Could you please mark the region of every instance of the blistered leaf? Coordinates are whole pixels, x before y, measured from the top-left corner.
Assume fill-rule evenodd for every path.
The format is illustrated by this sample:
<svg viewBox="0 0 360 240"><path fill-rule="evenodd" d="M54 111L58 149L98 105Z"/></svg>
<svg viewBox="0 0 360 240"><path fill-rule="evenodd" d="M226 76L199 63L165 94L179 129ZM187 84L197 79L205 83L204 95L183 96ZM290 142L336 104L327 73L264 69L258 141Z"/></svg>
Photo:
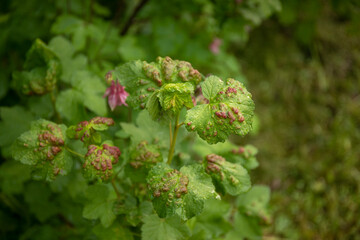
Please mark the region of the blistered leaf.
<svg viewBox="0 0 360 240"><path fill-rule="evenodd" d="M112 176L113 172L113 164L116 164L119 160L121 152L117 147L109 145L105 143L100 146L93 145L89 145L87 154L85 156L85 161L83 165L85 177L91 179L97 178L99 181L108 180Z"/></svg>
<svg viewBox="0 0 360 240"><path fill-rule="evenodd" d="M200 82L202 78L200 73L192 67L190 63L184 61L174 60L168 57L163 58L158 57L156 62L146 63L148 62L136 61L130 62L120 66L114 71L114 78L119 80L122 85L126 87L126 91L130 94L126 100L130 105L136 109L143 109L148 106L151 116L156 116L152 112L156 101L156 97L160 99L161 110L165 112L169 110L173 112L178 112L183 106L192 107L189 101L190 98L195 86ZM147 106L147 103L150 96L152 96L152 103ZM159 91L155 96L153 93L159 90ZM167 88L167 84L176 84L169 86Z"/></svg>
<svg viewBox="0 0 360 240"><path fill-rule="evenodd" d="M142 141L131 149L130 153L129 162L126 167L126 174L132 181L137 182L145 182L145 179L149 171L152 167L158 163L163 161L162 155L160 151L159 146L150 144L146 141Z"/></svg>
<svg viewBox="0 0 360 240"><path fill-rule="evenodd" d="M243 166L247 169L252 169L257 168L259 164L256 158L256 155L258 151L257 148L251 145L247 145L245 146L241 146L237 148L233 149L232 150L230 155L230 153L226 154L226 157L229 156L229 160L227 157L228 160L232 162L241 164Z"/></svg>
<svg viewBox="0 0 360 240"><path fill-rule="evenodd" d="M243 168L240 164L236 164L228 162L222 157L214 154L211 154L205 157L204 163L206 168L206 172L212 177L214 183L217 188L217 190L223 193L228 193L231 195L237 195L241 193L245 192L249 190L251 186L250 178L246 169Z"/></svg>
<svg viewBox="0 0 360 240"><path fill-rule="evenodd" d="M251 94L246 89L243 84L233 79L228 79L224 83L221 79L214 76L210 76L201 85L206 96L209 97L209 104L198 105L188 111L186 117L185 123L188 131L196 131L201 138L212 144L219 142L224 142L230 134L235 134L243 136L247 134L251 130L254 107L254 104L251 98Z"/></svg>
<svg viewBox="0 0 360 240"><path fill-rule="evenodd" d="M94 143L98 143L102 140L99 141L96 139L97 135L96 136L96 131L102 131L107 130L109 126L113 126L115 123L113 119L112 118L100 117L96 117L88 121L83 121L79 123L76 125L70 126L67 130L67 136L70 138L76 139L80 139L85 144Z"/></svg>
<svg viewBox="0 0 360 240"><path fill-rule="evenodd" d="M86 197L88 201L83 210L83 217L89 219L100 219L103 226L107 228L112 224L116 217L113 211L113 205L116 198L116 194L115 196L109 193L109 190L106 185L97 184L99 185L94 185L87 188L86 193Z"/></svg>
<svg viewBox="0 0 360 240"><path fill-rule="evenodd" d="M200 165L195 165L185 166L180 169L180 171L173 169L168 165L164 163L159 163L150 170L147 180L151 194L154 207L155 210L161 218L169 217L177 214L181 219L186 220L198 215L203 209L205 200L217 197L214 187L209 176L204 171L203 167Z"/></svg>
<svg viewBox="0 0 360 240"><path fill-rule="evenodd" d="M150 215L144 218L144 224L141 229L142 233L142 239L145 240L183 240L187 239L190 235L189 228L181 221L179 217L175 216L170 218L164 219L159 218L157 215Z"/></svg>
<svg viewBox="0 0 360 240"><path fill-rule="evenodd" d="M15 82L16 88L24 94L29 95L34 94L41 95L50 92L55 88L57 80L60 75L61 70L61 66L60 62L58 58L52 50L43 42L39 39L36 39L30 50L28 51L26 59L24 66L24 71L20 72L16 72L12 75Z"/></svg>
<svg viewBox="0 0 360 240"><path fill-rule="evenodd" d="M169 111L174 114L178 113L184 106L188 108L192 108L193 106L192 98L191 97L194 91L194 87L192 84L188 83L171 83L167 84L159 90L158 96L161 107L162 107L163 111Z"/></svg>
<svg viewBox="0 0 360 240"><path fill-rule="evenodd" d="M72 160L68 153L64 148L64 144L66 137L65 133L66 129L66 125L58 125L52 122L42 119L32 122L30 130L24 133L19 137L18 137L13 146L13 155L14 159L24 164L31 165L35 168L34 178L45 179L49 181L54 179L58 174L65 175L71 170L72 164Z"/></svg>

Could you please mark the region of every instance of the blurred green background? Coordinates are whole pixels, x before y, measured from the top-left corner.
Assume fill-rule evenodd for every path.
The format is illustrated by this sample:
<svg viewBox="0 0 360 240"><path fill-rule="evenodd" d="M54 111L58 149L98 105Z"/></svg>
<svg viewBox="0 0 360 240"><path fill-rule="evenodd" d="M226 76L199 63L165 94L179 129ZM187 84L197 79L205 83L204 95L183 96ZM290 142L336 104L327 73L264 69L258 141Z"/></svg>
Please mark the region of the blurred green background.
<svg viewBox="0 0 360 240"><path fill-rule="evenodd" d="M15 138L28 127L28 120L48 115L46 99L26 101L18 93L11 76L14 71L21 70L28 50L35 39L39 38L48 43L57 41L61 60L68 63L64 70L84 69L102 78L106 72L123 62L136 59L152 61L158 56L165 56L188 61L203 73L212 73L224 77L232 77L245 82L255 101L257 118L256 131L249 137L234 140L242 144L251 143L259 149L258 159L261 165L253 174L252 181L270 186L272 190L271 204L273 215L273 222L266 230L264 239L360 239L360 16L360 3L356 0L196 0L137 0L97 0L54 1L34 0L2 0L0 4L0 131L1 163L9 157L9 147ZM4 179L18 176L3 164L0 168L1 190L12 185ZM15 121L18 126L17 130L5 134L5 130ZM2 221L11 221L6 218L6 204L1 204ZM59 35L68 40L59 41ZM6 198L1 194L1 200L7 202ZM14 105L24 106L25 110Z"/></svg>

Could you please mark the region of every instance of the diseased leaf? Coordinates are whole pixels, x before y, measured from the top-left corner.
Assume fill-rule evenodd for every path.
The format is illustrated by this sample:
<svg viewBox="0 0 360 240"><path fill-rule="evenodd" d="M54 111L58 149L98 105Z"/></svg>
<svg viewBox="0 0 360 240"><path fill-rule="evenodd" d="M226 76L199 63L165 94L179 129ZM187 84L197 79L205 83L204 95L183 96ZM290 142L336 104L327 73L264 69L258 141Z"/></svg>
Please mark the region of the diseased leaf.
<svg viewBox="0 0 360 240"><path fill-rule="evenodd" d="M147 178L147 182L149 186L154 207L155 210L161 218L169 217L177 214L181 219L186 220L198 215L203 209L205 200L218 197L212 184L209 176L204 171L203 167L199 164L181 167L180 171L173 169L168 165L164 163L159 163L151 169Z"/></svg>
<svg viewBox="0 0 360 240"><path fill-rule="evenodd" d="M107 180L112 176L113 172L113 164L116 164L119 160L121 152L117 147L109 145L105 143L100 146L93 145L89 145L87 154L85 156L85 161L83 165L84 171L85 178L92 179L96 178L100 181Z"/></svg>
<svg viewBox="0 0 360 240"><path fill-rule="evenodd" d="M90 144L91 143L100 143L101 141L101 136L96 135L96 131L102 131L107 130L109 126L113 126L115 123L113 119L112 118L100 117L96 117L88 121L83 121L79 123L76 125L70 126L67 130L67 136L70 138L76 139L80 139L86 145ZM99 139L96 138L100 137L100 142Z"/></svg>
<svg viewBox="0 0 360 240"><path fill-rule="evenodd" d="M83 210L83 217L89 219L95 219L93 220L99 219L104 227L108 228L112 224L116 217L113 211L113 205L116 199L116 195L111 195L107 186L102 184L99 184L88 187L86 191L86 196L89 202L85 206Z"/></svg>
<svg viewBox="0 0 360 240"><path fill-rule="evenodd" d="M150 63L139 61L135 61L127 63L116 68L114 72L114 79L118 79L122 85L126 87L126 91L130 94L126 100L130 105L136 109L143 109L148 106L150 109L151 116L156 116L153 112L154 110L158 110L154 93L155 91L159 90L157 96L159 99L162 111L167 111L178 112L184 105L187 107L192 107L191 95L196 85L200 82L202 78L199 72L193 68L189 62L174 60L168 57L163 58L158 57L156 61ZM148 105L148 100L151 95L152 99ZM169 84L176 84L174 85L166 86Z"/></svg>
<svg viewBox="0 0 360 240"><path fill-rule="evenodd" d="M66 125L58 125L52 122L41 119L34 122L32 122L30 130L24 133L19 137L18 137L13 146L13 155L14 159L21 162L21 163L33 166L35 170L33 173L34 177L40 179L45 179L49 181L53 180L58 174L65 175L72 169L72 159L68 152L64 148L66 137L65 133L66 129Z"/></svg>
<svg viewBox="0 0 360 240"><path fill-rule="evenodd" d="M200 84L203 96L210 101L214 100L214 99L218 93L222 88L224 84L222 80L221 79L217 77L212 75L212 76L207 77L205 81Z"/></svg>
<svg viewBox="0 0 360 240"><path fill-rule="evenodd" d="M252 145L244 145L246 146L241 146L232 150L231 153L225 154L225 158L230 161L236 163L238 163L245 167L245 168L249 170L258 167L259 164L256 158L256 155L258 151L257 148Z"/></svg>
<svg viewBox="0 0 360 240"><path fill-rule="evenodd" d="M145 240L183 240L187 239L190 235L189 229L186 224L182 223L179 217L175 216L166 219L162 219L155 215L150 215L144 218L144 224L141 229L142 233L142 239Z"/></svg>
<svg viewBox="0 0 360 240"><path fill-rule="evenodd" d="M158 94L159 101L163 111L168 112L168 110L171 114L175 114L179 112L184 106L188 108L192 108L193 106L192 98L191 97L194 91L194 87L192 84L188 83L170 83L165 85L165 86L161 88Z"/></svg>
<svg viewBox="0 0 360 240"><path fill-rule="evenodd" d="M146 182L146 177L150 169L156 164L163 161L163 158L159 146L150 144L146 141L142 141L130 150L129 164L127 164L125 170L127 178L128 177L135 182Z"/></svg>
<svg viewBox="0 0 360 240"><path fill-rule="evenodd" d="M34 43L30 49L27 54L26 60L24 64L24 71L20 72L16 72L12 75L16 86L19 91L24 94L27 95L35 94L40 95L50 92L55 88L57 80L60 75L61 69L61 65L59 60L55 53L43 42L39 39L36 39Z"/></svg>
<svg viewBox="0 0 360 240"><path fill-rule="evenodd" d="M198 105L188 111L186 117L185 123L188 131L196 131L201 138L212 144L219 142L224 142L230 134L235 134L243 136L247 134L251 130L254 107L254 104L251 98L251 94L246 89L243 84L233 79L229 79L221 85L221 80L214 76L210 76L206 80L202 85L205 91L205 93L209 98L209 104ZM212 84L216 85L212 88L211 88ZM216 95L213 93L217 91Z"/></svg>
<svg viewBox="0 0 360 240"><path fill-rule="evenodd" d="M211 154L205 157L204 164L206 168L206 172L212 177L214 184L219 192L224 193L228 193L231 195L237 195L245 192L249 190L251 186L250 177L248 174L247 170L243 168L240 164L236 164L228 162L222 157L214 154Z"/></svg>

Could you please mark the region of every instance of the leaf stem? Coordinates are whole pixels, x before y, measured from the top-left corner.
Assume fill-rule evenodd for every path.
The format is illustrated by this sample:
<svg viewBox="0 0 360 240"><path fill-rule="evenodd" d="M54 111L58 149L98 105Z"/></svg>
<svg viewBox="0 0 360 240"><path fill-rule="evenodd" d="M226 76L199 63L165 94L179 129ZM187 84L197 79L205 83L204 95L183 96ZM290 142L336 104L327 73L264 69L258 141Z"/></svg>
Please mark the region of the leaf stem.
<svg viewBox="0 0 360 240"><path fill-rule="evenodd" d="M169 128L170 142L170 147L172 144L172 136L173 138L172 133L172 125L170 120L169 122Z"/></svg>
<svg viewBox="0 0 360 240"><path fill-rule="evenodd" d="M56 91L54 90L50 92L50 96L53 108L57 123L61 123L62 121L61 117L59 113L56 109L56 98L54 92Z"/></svg>
<svg viewBox="0 0 360 240"><path fill-rule="evenodd" d="M170 147L169 151L167 164L171 164L173 157L175 148L176 140L179 129L181 125L179 125L179 114L177 114L176 119L175 125L174 128L174 132L172 137L170 141Z"/></svg>
<svg viewBox="0 0 360 240"><path fill-rule="evenodd" d="M69 152L73 154L82 158L85 158L85 156L71 149L66 146L64 148Z"/></svg>
<svg viewBox="0 0 360 240"><path fill-rule="evenodd" d="M111 181L111 183L118 198L119 200L121 197L121 195L118 189L117 188L115 183L116 177L114 177Z"/></svg>

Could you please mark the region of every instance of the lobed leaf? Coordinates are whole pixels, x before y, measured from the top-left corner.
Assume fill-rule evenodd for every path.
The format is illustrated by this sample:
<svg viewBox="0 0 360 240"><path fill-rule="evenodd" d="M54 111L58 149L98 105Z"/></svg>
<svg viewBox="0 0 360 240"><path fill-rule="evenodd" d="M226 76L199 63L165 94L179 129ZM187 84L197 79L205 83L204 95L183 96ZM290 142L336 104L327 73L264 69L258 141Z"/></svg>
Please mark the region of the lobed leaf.
<svg viewBox="0 0 360 240"><path fill-rule="evenodd" d="M60 75L61 69L61 65L59 60L55 53L43 42L39 39L36 39L34 43L30 49L27 53L26 60L24 64L24 71L20 72L16 72L12 75L17 89L22 93L26 95L30 95L34 94L41 95L50 92L55 88L57 80Z"/></svg>
<svg viewBox="0 0 360 240"><path fill-rule="evenodd" d="M162 219L155 215L150 215L144 218L144 223L141 229L142 233L142 239L145 240L183 240L187 239L190 235L189 229L186 224L182 223L179 217L175 216L166 219Z"/></svg>
<svg viewBox="0 0 360 240"><path fill-rule="evenodd" d="M180 171L173 169L168 165L164 163L159 163L151 169L147 178L147 182L151 193L154 208L161 218L169 217L177 214L182 220L187 220L199 214L203 209L205 200L218 197L212 184L209 176L204 171L203 167L199 164L181 167Z"/></svg>
<svg viewBox="0 0 360 240"><path fill-rule="evenodd" d="M112 176L113 172L113 164L116 164L118 162L121 152L117 147L109 145L105 143L100 146L93 145L89 145L87 154L85 156L85 161L83 165L84 172L85 178L92 179L96 178L100 181L107 180Z"/></svg>
<svg viewBox="0 0 360 240"><path fill-rule="evenodd" d="M65 151L64 146L66 138L65 131L66 133L66 125L58 125L52 122L41 119L34 122L32 122L30 130L22 134L15 142L12 149L14 159L24 164L31 165L33 166L35 170L33 174L35 178L44 179L51 181L58 175L66 175L71 170L72 164L72 159L67 151Z"/></svg>
<svg viewBox="0 0 360 240"><path fill-rule="evenodd" d="M103 131L107 130L109 126L113 126L115 123L113 119L112 118L100 117L96 117L94 118L93 118L89 121L83 121L75 125L69 127L66 132L68 137L74 139L80 139L86 145L90 144L91 143L100 143L101 141L101 136L99 141L96 139L97 135L96 136L96 131Z"/></svg>
<svg viewBox="0 0 360 240"><path fill-rule="evenodd" d="M106 185L97 184L99 185L94 185L87 188L86 193L86 197L88 201L83 210L83 217L89 219L100 219L103 226L107 228L112 224L116 217L113 211L113 205L117 196L112 196L109 192L109 190Z"/></svg>
<svg viewBox="0 0 360 240"><path fill-rule="evenodd" d="M211 154L205 157L204 163L207 173L212 177L214 184L217 188L218 191L223 193L227 192L231 195L238 195L245 192L249 190L251 186L250 177L246 169L241 166L240 164L236 164L228 162L222 157L214 154Z"/></svg>
<svg viewBox="0 0 360 240"><path fill-rule="evenodd" d="M196 85L200 82L202 78L200 73L192 67L190 63L183 61L173 60L169 57L161 58L159 56L155 62L148 63L144 61L135 61L127 63L116 68L114 72L114 79L118 79L122 85L126 87L126 91L130 94L126 100L130 105L136 109L142 109L147 108L152 116L158 117L157 113L161 111L164 114L178 113L183 106L192 107L191 96ZM151 97L151 101L148 103L150 97ZM159 100L160 106L157 104Z"/></svg>
<svg viewBox="0 0 360 240"><path fill-rule="evenodd" d="M209 104L198 105L188 111L186 117L185 123L188 131L196 131L201 138L212 144L219 142L224 142L230 134L235 134L243 136L247 134L252 129L252 121L254 108L254 104L251 98L251 94L246 89L243 84L233 79L228 78L226 82L215 76L209 76L201 85L205 95L208 96Z"/></svg>

